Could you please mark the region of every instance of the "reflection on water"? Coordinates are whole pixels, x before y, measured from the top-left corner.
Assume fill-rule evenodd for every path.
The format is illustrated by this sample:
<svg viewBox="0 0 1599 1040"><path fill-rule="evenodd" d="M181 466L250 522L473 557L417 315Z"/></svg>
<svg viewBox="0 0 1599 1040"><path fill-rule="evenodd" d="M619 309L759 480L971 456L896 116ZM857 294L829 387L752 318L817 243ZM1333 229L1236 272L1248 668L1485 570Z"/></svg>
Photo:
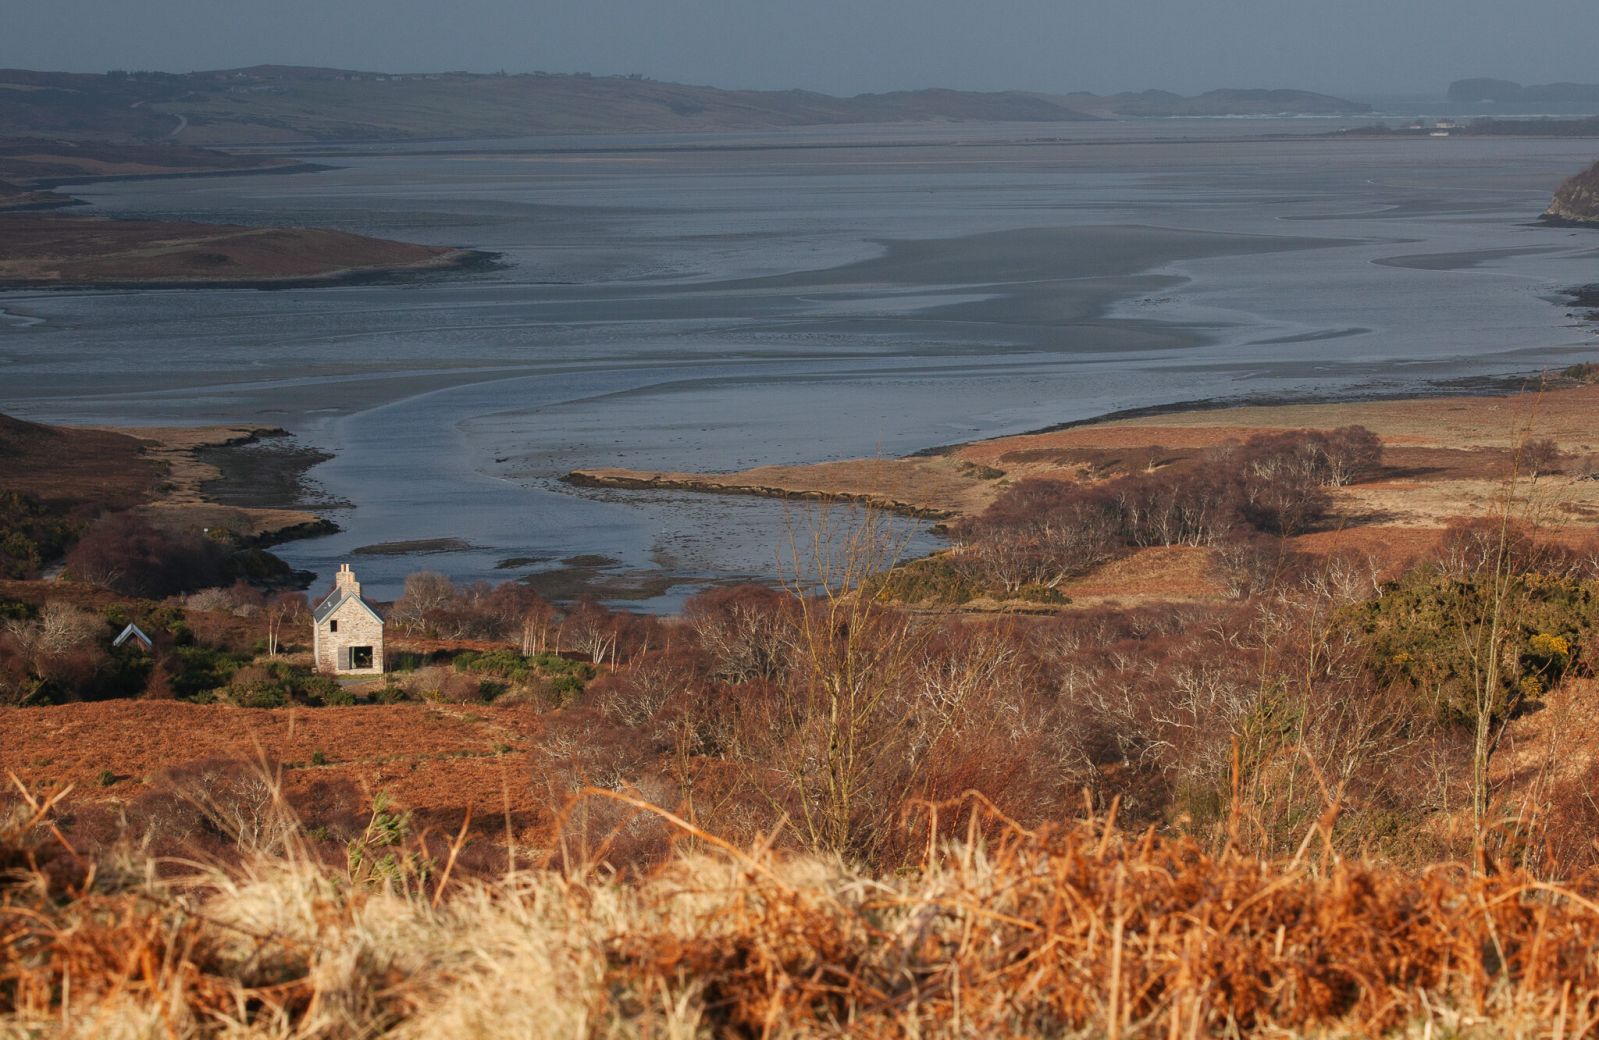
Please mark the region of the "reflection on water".
<svg viewBox="0 0 1599 1040"><path fill-rule="evenodd" d="M409 284L266 292L235 290L0 294L0 409L37 419L128 423L247 422L284 426L337 456L313 475L355 508L335 514L344 534L282 547L290 562L326 573L359 546L453 537L467 546L424 555L362 556L363 579L378 597L395 594L405 572L424 566L464 579L499 578L595 553L629 574L664 570L682 582L657 607L706 581L771 577L793 516L783 503L721 496L575 490L558 476L591 465L702 471L908 451L1136 407L1197 398L1409 389L1434 379L1519 372L1591 355L1592 338L1548 302L1558 288L1590 279L1594 236L1528 225L1561 178L1592 160L1584 141L1264 139L1284 127L1263 123L1225 128L1169 126L805 131L730 139L648 137L497 143L491 152L340 154L346 168L314 175L96 184L83 191L104 213L306 225L504 252L506 270ZM507 558L545 561L499 570Z"/></svg>

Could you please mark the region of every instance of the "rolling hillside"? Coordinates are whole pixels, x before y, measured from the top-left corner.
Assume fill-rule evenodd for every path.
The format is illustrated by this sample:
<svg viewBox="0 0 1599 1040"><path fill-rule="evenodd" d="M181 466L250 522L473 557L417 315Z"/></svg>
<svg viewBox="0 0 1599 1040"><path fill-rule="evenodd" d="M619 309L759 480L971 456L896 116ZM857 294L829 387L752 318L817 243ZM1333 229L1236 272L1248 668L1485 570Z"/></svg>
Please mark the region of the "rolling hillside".
<svg viewBox="0 0 1599 1040"><path fill-rule="evenodd" d="M1217 90L1193 99L1158 91L1101 98L1091 94L1053 95L1015 91L989 93L933 89L838 97L807 91L750 91L658 82L637 76L442 73L394 74L281 66L259 66L243 69L177 74L143 72L96 75L0 70L0 137L49 135L77 140L166 141L205 146L361 140L457 139L555 133L740 130L813 125L959 121L1052 123L1133 116L1359 113L1366 106L1301 91Z"/></svg>

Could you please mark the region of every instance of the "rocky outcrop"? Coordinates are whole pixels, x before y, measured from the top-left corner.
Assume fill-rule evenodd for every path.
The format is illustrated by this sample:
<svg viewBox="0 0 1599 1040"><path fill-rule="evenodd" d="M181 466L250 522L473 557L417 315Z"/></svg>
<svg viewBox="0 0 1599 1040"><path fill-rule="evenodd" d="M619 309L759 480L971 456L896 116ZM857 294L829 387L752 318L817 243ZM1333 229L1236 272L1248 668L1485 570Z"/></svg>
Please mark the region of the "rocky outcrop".
<svg viewBox="0 0 1599 1040"><path fill-rule="evenodd" d="M1557 191L1552 202L1543 215L1543 220L1550 223L1571 224L1599 227L1599 161L1592 166L1566 181Z"/></svg>

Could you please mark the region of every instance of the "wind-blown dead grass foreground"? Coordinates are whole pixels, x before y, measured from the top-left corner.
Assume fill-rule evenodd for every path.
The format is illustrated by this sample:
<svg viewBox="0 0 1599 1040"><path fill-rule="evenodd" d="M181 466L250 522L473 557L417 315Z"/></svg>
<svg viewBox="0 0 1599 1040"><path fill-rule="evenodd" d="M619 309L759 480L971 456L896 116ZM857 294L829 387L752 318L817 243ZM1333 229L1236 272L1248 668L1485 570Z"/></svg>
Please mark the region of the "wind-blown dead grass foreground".
<svg viewBox="0 0 1599 1040"><path fill-rule="evenodd" d="M380 885L293 853L168 881L132 874L53 885L46 858L67 856L42 809L16 815L0 854L0 1035L87 1037L1079 1036L1142 1037L1329 1035L1599 1036L1599 907L1584 890L1555 888L1516 873L1485 874L1447 866L1415 873L1309 854L1318 830L1297 858L1277 862L1204 854L1191 840L1120 834L1108 819L1030 832L968 804L965 839L930 849L919 869L877 879L828 861L733 848L682 823L693 846L644 879L624 880L597 870L528 869L494 879L450 880L447 868Z"/></svg>

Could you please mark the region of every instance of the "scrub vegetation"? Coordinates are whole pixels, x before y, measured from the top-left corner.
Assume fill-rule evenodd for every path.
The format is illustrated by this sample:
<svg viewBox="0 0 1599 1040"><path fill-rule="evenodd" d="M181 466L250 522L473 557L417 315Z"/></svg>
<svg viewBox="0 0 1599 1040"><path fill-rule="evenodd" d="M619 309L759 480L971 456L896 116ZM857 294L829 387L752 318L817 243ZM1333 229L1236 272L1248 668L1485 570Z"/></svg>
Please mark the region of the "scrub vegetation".
<svg viewBox="0 0 1599 1040"><path fill-rule="evenodd" d="M1383 445L1366 429L1263 434L1074 481L1017 480L958 529L953 551L904 565L882 514L820 510L793 538L786 585L706 590L670 619L632 615L589 599L554 604L520 583L463 585L420 571L388 609L392 673L357 686L308 672L304 598L237 585L151 600L98 584L7 582L0 659L9 699L0 764L12 776L0 820L0 1023L27 1036L663 1036L1592 1036L1599 1032L1599 810L1595 806L1599 639L1599 539L1562 518L1540 477L1565 457L1525 436L1509 454L1513 476L1486 515L1452 521L1410 558L1309 541L1337 524L1336 496L1383 466ZM1204 553L1217 579L1209 598L1078 605L1058 593L1068 576L1105 573L1151 548ZM1010 581L1033 608L1003 614L928 607L928 587L949 602ZM156 639L153 652L104 645L130 619ZM249 742L215 738L242 717Z"/></svg>

